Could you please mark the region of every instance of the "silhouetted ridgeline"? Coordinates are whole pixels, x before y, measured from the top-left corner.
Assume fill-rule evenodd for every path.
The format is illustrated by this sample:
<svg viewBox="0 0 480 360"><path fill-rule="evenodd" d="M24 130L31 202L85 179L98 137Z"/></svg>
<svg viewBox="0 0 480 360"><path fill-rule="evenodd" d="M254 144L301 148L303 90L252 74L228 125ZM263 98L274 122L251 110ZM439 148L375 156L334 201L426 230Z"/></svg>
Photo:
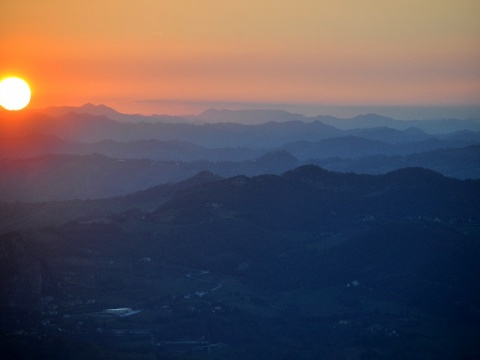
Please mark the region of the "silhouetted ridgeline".
<svg viewBox="0 0 480 360"><path fill-rule="evenodd" d="M82 156L74 155L50 155L26 159L0 159L0 201L40 201L82 199L94 199L125 195L157 185L184 180L204 170L209 171L223 177L242 175L251 176L265 174L279 174L303 164L316 164L335 171L379 174L405 167L423 167L438 171L450 177L475 179L480 177L480 146L471 146L466 148L438 150L402 156L372 155L353 158L334 157L321 159L300 160L285 150L271 152L254 159L239 161L157 161L146 159L117 159L98 154ZM291 147L291 152L298 153L302 151Z"/></svg>
<svg viewBox="0 0 480 360"><path fill-rule="evenodd" d="M183 213L191 207L200 207L204 204L216 203L232 212L264 226L270 225L276 228L292 231L330 227L334 230L337 222L343 227L347 224L359 224L367 217L379 219L397 219L438 218L447 221L463 218L478 218L475 214L480 198L480 181L462 181L445 177L438 173L420 168L408 168L391 172L384 175L368 175L346 174L328 171L315 166L303 166L279 176L267 175L250 178L239 176L212 183L206 183L202 187L178 193L175 199L161 207L160 212L171 207L179 209L178 221L187 221ZM182 204L186 204L187 208L183 210Z"/></svg>
<svg viewBox="0 0 480 360"><path fill-rule="evenodd" d="M414 126L416 122L398 121L374 115L345 120L323 117L312 118L280 111L207 111L196 117L205 122L210 117L215 123L193 124L195 117L183 119L178 117L129 115L119 113L106 107L88 104L79 108L61 108L47 109L43 112L0 113L0 201L41 201L79 199L95 199L124 195L156 185L183 180L205 170L224 177L239 175L279 174L304 164L316 164L331 170L350 172L379 174L405 167L425 167L459 179L480 178L480 137L476 120L431 120L423 123L449 125L452 132L430 133ZM338 129L330 124L356 124L362 127ZM233 120L247 122L265 122L257 124L232 123Z"/></svg>
<svg viewBox="0 0 480 360"><path fill-rule="evenodd" d="M300 115L274 111L255 111L221 112L214 117L225 116L225 122L194 124L185 119L175 117L161 116L152 122L150 118L144 117L144 121L138 122L138 116L131 116L132 121L115 121L119 117L111 115L113 111L95 111L88 107L92 114L86 113L84 108L73 112L55 111L53 115L31 112L19 114L0 113L0 127L2 133L11 132L24 135L33 134L53 135L70 142L96 142L108 139L122 142L151 139L184 141L207 147L232 147L269 148L287 143L301 140L316 141L327 138L355 135L374 140L393 142L419 141L427 137L426 133L430 135L446 134L458 131L466 131L476 132L480 131L480 119L464 120L453 119L447 120L395 120L375 115L367 115L351 119L340 119L324 116L310 118ZM250 122L252 118L259 119L257 124L243 124ZM239 122L227 122L231 116ZM364 128L377 128L373 130L364 130ZM129 115L121 114L128 120ZM345 127L347 123L353 125Z"/></svg>

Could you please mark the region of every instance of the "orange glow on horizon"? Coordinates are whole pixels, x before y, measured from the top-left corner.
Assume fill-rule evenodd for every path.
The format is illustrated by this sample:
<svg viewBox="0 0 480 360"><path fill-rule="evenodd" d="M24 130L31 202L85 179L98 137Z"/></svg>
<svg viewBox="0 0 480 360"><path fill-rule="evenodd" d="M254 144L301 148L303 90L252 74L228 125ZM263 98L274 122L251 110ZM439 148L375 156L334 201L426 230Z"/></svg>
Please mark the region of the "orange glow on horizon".
<svg viewBox="0 0 480 360"><path fill-rule="evenodd" d="M24 3L8 3L0 17L0 73L11 72L27 75L36 90L30 106L36 108L54 105L80 105L89 102L134 109L136 104L146 99L195 99L199 101L266 102L400 105L456 104L473 105L480 103L480 26L473 15L480 10L480 3L472 0L427 0L421 4L412 0L394 4L376 0L370 0L360 3L350 0L344 2L304 0L294 6L291 2L271 0L239 3L205 1L201 3L180 0L174 3L148 0L117 2L107 0L99 4L90 0L41 5L29 0Z"/></svg>

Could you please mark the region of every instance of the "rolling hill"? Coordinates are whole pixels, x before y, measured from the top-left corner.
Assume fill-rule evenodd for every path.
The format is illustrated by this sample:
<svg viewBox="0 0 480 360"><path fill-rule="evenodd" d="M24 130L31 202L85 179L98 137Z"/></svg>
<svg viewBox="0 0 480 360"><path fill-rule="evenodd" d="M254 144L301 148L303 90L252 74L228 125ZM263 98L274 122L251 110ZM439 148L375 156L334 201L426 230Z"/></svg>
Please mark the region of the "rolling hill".
<svg viewBox="0 0 480 360"><path fill-rule="evenodd" d="M344 174L309 165L296 168L280 175L242 176L220 179L206 173L180 184L166 185L117 199L121 205L114 211L84 218L85 208L78 212L78 219L8 234L0 236L0 255L3 259L0 279L4 285L0 300L3 305L0 325L10 340L1 345L3 351L36 349L41 355L61 345L65 356L73 356L74 349L81 349L84 357L99 358L101 353L110 352L113 357L131 356L174 357L180 352L185 359L229 357L233 359L294 357L298 359L334 358L354 352L357 357L426 359L476 357L480 350L475 340L479 333L479 268L480 182L449 178L423 168L407 168L380 175ZM131 307L134 315L127 317L106 317L105 309ZM84 207L107 207L107 200L83 203ZM55 202L42 204L44 211L59 204ZM45 287L35 287L40 278L45 281ZM22 301L22 294L29 294L29 302ZM33 205L19 203L16 210ZM39 334L45 338L41 345L36 340Z"/></svg>

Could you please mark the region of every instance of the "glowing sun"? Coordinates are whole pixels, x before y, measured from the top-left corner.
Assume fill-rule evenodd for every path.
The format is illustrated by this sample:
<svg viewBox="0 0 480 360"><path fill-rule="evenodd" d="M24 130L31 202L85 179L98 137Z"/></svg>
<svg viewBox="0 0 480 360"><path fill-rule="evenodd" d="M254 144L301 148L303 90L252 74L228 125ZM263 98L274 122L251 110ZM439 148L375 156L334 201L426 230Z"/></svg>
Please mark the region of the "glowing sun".
<svg viewBox="0 0 480 360"><path fill-rule="evenodd" d="M29 85L23 79L16 77L8 77L0 81L0 105L8 110L21 110L29 104L31 96L31 91Z"/></svg>

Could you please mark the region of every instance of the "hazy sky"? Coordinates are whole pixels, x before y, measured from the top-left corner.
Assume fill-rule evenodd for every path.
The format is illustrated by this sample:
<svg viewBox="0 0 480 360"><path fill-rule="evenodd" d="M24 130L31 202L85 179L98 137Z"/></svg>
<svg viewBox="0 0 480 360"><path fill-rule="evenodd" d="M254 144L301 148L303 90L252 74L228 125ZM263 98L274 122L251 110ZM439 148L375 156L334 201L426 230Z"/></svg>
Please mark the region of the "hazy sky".
<svg viewBox="0 0 480 360"><path fill-rule="evenodd" d="M259 106L278 103L360 107L377 106L457 106L480 106L480 0L180 0L0 0L0 76L16 74L25 78L33 87L32 107L55 105L80 105L87 102L102 103L127 112L186 112L201 108L203 103L228 104L255 103Z"/></svg>

